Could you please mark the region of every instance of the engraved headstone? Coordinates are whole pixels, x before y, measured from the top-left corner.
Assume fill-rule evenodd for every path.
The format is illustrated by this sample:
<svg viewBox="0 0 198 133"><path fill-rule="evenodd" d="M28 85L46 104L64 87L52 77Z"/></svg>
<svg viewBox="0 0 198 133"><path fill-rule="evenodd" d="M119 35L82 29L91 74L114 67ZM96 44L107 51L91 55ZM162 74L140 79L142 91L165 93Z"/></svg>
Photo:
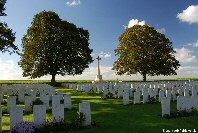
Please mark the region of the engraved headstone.
<svg viewBox="0 0 198 133"><path fill-rule="evenodd" d="M46 106L44 105L34 105L33 109L34 119L34 124L37 128L41 127L45 124L46 120Z"/></svg>
<svg viewBox="0 0 198 133"><path fill-rule="evenodd" d="M71 95L66 94L65 96L64 94L64 108L66 108L70 110L72 109L72 102Z"/></svg>
<svg viewBox="0 0 198 133"><path fill-rule="evenodd" d="M14 126L15 125L18 123L23 122L23 106L15 106L11 108L10 113L10 128L11 130Z"/></svg>
<svg viewBox="0 0 198 133"><path fill-rule="evenodd" d="M52 115L53 119L55 122L59 122L64 121L64 104L58 104L54 106L52 106Z"/></svg>
<svg viewBox="0 0 198 133"><path fill-rule="evenodd" d="M168 97L164 97L161 99L162 111L162 117L164 117L164 115L170 115L170 99Z"/></svg>
<svg viewBox="0 0 198 133"><path fill-rule="evenodd" d="M86 102L82 102L84 103L79 103L79 112L83 114L85 116L85 120L83 122L83 126L86 126L91 125L91 114L90 103Z"/></svg>

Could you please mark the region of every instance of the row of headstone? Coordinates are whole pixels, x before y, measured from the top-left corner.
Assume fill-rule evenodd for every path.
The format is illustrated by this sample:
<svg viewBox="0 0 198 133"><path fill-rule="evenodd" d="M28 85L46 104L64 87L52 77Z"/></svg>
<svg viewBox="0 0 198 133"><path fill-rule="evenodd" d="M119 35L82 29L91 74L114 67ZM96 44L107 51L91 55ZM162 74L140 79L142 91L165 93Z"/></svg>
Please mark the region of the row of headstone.
<svg viewBox="0 0 198 133"><path fill-rule="evenodd" d="M191 112L193 108L194 109L198 110L198 96L178 96L177 99L177 110L180 111L184 111ZM171 101L169 97L163 97L161 100L162 114L162 118L165 115L170 115L170 101Z"/></svg>
<svg viewBox="0 0 198 133"><path fill-rule="evenodd" d="M3 95L6 94L9 96L14 96L12 95L18 96L18 101L20 102L24 102L25 100L25 96L29 96L33 97L33 100L37 99L36 98L36 96L41 95L49 95L50 97L56 93L55 88L47 84L17 84L9 85L3 84L0 89L0 104L3 100Z"/></svg>
<svg viewBox="0 0 198 133"><path fill-rule="evenodd" d="M177 99L177 110L180 111L184 110L189 111L191 111L194 107L194 109L198 110L198 96L178 96Z"/></svg>
<svg viewBox="0 0 198 133"><path fill-rule="evenodd" d="M46 105L35 105L34 104L33 109L34 124L36 127L40 127L44 125L46 121ZM16 124L24 121L23 116L23 106L13 106L10 110L10 129L12 129ZM59 97L58 95L57 95L53 97L54 103L53 107L52 108L52 116L55 121L55 122L59 122L65 119L64 116L64 105L59 103L58 104ZM81 112L84 116L85 117L85 121L83 121L83 125L86 126L91 125L91 114L90 103L84 102L79 104L79 112ZM0 132L2 132L2 109L0 105ZM56 103L57 103L56 106L55 103Z"/></svg>
<svg viewBox="0 0 198 133"><path fill-rule="evenodd" d="M84 90L80 88L87 87L91 86L90 87L92 88L94 86L98 87L101 86L106 86L111 89L112 88L143 88L156 88L165 89L174 87L177 88L190 88L194 87L198 85L198 82L196 81L160 81L158 82L113 82L93 83L95 84L87 83L79 83L81 84L73 83L63 83L63 87L64 86L67 88L82 90Z"/></svg>
<svg viewBox="0 0 198 133"><path fill-rule="evenodd" d="M60 105L60 101L64 99L63 109L64 108L66 108L70 110L72 109L72 102L71 95L65 94L67 95L62 96L62 93L60 98L60 95L53 95L52 98L52 107L58 104L59 103ZM26 112L30 112L34 109L32 107L33 101L37 100L34 97L30 96L25 96L25 104L24 109ZM7 99L7 105L8 113L10 113L11 108L15 106L16 106L16 96L8 96ZM41 94L40 99L46 107L46 109L47 111L50 107L49 103L50 101L49 95L42 95ZM64 98L61 98L62 97Z"/></svg>
<svg viewBox="0 0 198 133"><path fill-rule="evenodd" d="M185 95L183 96L191 95L195 96L198 92L198 88L195 86L198 86L198 82L196 81L169 81L167 82L163 81L161 82L119 82L111 83L113 82L93 83L95 84L87 83L79 83L81 84L73 83L63 83L64 86L68 88L71 88L75 90L87 92L92 92L99 93L103 92L103 98L107 98L108 93L109 93L115 98L122 98L124 93L126 93L126 91L129 91L129 94L130 98L134 96L133 92L135 91L139 91L142 93L146 91L148 91L150 96L152 97L158 95L160 90L164 91L165 95L171 96L172 101L176 100L176 96L179 94L180 95ZM161 101L161 99L158 100Z"/></svg>

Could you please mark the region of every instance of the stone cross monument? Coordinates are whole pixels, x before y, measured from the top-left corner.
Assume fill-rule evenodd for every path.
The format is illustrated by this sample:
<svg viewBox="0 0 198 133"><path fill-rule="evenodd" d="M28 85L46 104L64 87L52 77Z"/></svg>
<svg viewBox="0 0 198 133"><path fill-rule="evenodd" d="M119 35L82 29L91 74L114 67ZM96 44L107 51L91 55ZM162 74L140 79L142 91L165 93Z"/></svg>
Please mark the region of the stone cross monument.
<svg viewBox="0 0 198 133"><path fill-rule="evenodd" d="M102 82L102 75L100 74L100 70L99 61L102 59L98 56L96 59L98 60L98 74L96 76L95 82Z"/></svg>

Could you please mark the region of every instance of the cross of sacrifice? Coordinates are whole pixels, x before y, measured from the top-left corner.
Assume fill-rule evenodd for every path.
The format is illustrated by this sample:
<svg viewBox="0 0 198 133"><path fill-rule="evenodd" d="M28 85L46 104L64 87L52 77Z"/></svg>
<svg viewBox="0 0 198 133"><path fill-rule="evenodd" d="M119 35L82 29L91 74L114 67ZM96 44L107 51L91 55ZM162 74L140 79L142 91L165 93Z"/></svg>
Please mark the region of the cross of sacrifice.
<svg viewBox="0 0 198 133"><path fill-rule="evenodd" d="M98 61L98 75L100 75L100 71L99 62L101 59L99 56L96 58Z"/></svg>

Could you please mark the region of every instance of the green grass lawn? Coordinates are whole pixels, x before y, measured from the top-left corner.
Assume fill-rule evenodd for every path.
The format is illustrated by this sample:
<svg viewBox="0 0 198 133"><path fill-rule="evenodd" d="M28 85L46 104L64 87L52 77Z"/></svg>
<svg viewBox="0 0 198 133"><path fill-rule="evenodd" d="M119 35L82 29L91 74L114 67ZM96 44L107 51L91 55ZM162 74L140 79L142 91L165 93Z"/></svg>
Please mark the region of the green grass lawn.
<svg viewBox="0 0 198 133"><path fill-rule="evenodd" d="M131 104L126 106L122 105L122 99L110 99L106 100L102 99L100 94L87 94L83 92L77 92L71 89L61 88L63 87L57 87L57 90L64 90L64 93L72 95L73 109L71 111L65 110L65 118L67 121L71 121L78 117L77 113L78 109L78 104L81 102L90 102L91 104L92 121L96 122L100 127L90 129L74 131L70 132L73 133L128 133L162 133L163 129L168 130L185 129L190 130L195 129L198 133L198 116L185 117L170 119L161 118L161 104L159 103L156 104L136 105ZM3 115L3 130L9 130L9 115ZM33 115L25 115L24 118L25 121L33 121ZM176 102L171 103L171 112L176 112ZM47 114L47 119L51 119L51 113L50 110ZM7 110L4 106L2 110Z"/></svg>

